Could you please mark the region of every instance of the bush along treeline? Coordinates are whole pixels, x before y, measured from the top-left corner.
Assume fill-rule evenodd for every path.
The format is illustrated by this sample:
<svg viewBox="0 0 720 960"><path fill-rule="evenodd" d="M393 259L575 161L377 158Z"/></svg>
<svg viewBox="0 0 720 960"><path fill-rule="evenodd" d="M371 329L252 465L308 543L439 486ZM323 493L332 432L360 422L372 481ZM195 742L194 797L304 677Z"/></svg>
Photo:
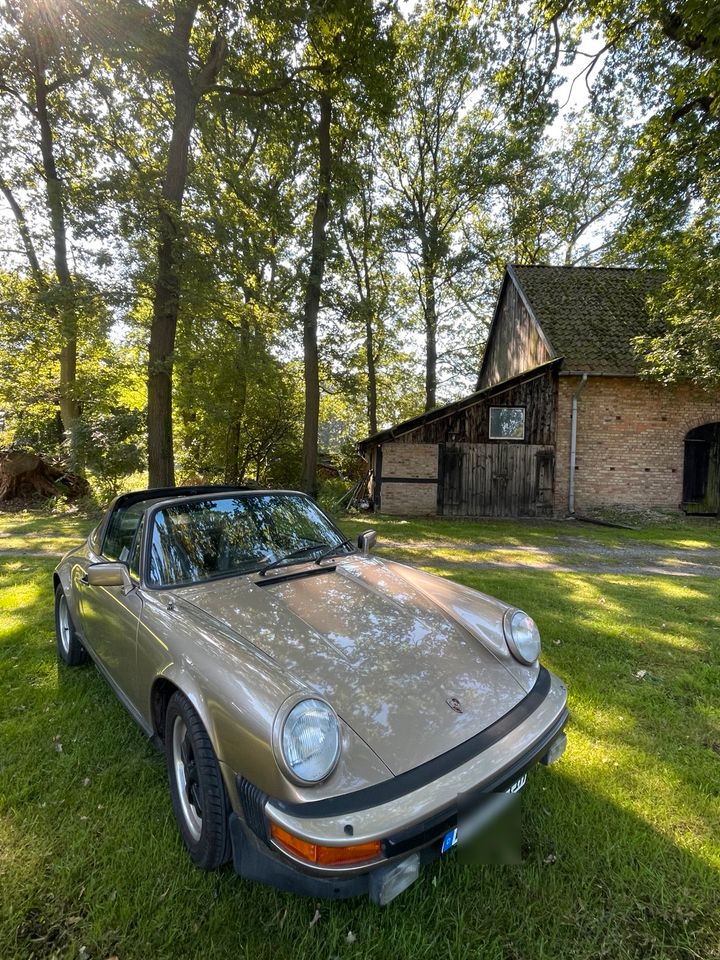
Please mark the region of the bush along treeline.
<svg viewBox="0 0 720 960"><path fill-rule="evenodd" d="M352 472L353 441L394 421L434 407L472 387L504 262L625 263L663 268L669 282L657 299L658 335L639 344L654 375L718 385L720 365L719 297L720 27L711 4L667 5L664 0L424 2L415 5L353 0L230 2L187 0L4 0L0 8L0 240L0 448L39 454L111 491L147 469L151 486L193 480L299 486L316 495L320 477Z"/></svg>

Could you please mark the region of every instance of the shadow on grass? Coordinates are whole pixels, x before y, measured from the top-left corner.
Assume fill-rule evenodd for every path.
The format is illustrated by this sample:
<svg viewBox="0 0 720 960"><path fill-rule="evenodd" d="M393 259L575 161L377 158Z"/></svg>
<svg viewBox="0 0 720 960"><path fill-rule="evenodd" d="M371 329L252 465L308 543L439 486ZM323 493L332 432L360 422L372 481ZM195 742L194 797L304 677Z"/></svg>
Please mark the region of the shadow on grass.
<svg viewBox="0 0 720 960"><path fill-rule="evenodd" d="M720 619L716 582L708 579L668 580L661 577L632 578L609 574L603 576L530 572L516 573L459 571L451 579L497 596L532 613L544 638L543 661L568 682L573 721L599 741L603 739L605 717L615 718L615 728L609 732L619 743L638 749L701 795L717 795L717 753L720 737L717 691L720 687Z"/></svg>
<svg viewBox="0 0 720 960"><path fill-rule="evenodd" d="M558 767L533 773L524 798L526 863L522 867L468 868L451 856L426 870L417 884L384 911L365 901L314 902L241 881L229 868L208 875L193 868L182 848L172 817L162 757L149 745L92 666L74 670L56 666L52 637L52 593L47 562L37 562L30 578L40 590L22 629L0 627L0 676L5 714L0 721L0 955L5 960L77 956L135 958L327 958L331 957L404 958L651 958L712 957L720 935L717 833L712 833L711 790L717 795L717 756L703 743L713 729L712 699L717 677L717 616L712 583L666 584L660 580L532 574L477 574L471 584L531 610L546 637L546 662L568 682L574 716L567 755ZM637 679L641 667L656 679Z"/></svg>
<svg viewBox="0 0 720 960"><path fill-rule="evenodd" d="M12 919L0 933L4 959L78 955L84 945L88 956L209 958L217 957L290 958L366 957L371 958L528 958L656 958L711 957L719 934L717 872L703 859L671 842L641 818L577 783L561 769L535 772L525 795L524 864L518 867L467 867L452 856L425 869L418 883L384 910L364 900L316 902L242 881L227 868L210 875L193 869L181 849L171 817L160 759L144 755L141 745L122 736L106 775L82 794L59 778L49 785L46 802L55 812L40 818L21 808L14 811L18 831L37 848L33 871L16 873ZM91 766L100 759L92 750L86 759ZM96 797L103 797L102 810L94 812ZM109 733L100 720L102 739Z"/></svg>

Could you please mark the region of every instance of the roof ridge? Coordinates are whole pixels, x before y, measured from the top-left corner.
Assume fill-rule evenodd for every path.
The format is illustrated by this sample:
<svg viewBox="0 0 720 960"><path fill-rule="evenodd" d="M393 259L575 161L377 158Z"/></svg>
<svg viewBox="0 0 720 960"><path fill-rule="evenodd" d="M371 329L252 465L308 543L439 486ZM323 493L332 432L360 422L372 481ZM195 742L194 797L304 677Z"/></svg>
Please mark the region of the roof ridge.
<svg viewBox="0 0 720 960"><path fill-rule="evenodd" d="M665 272L660 268L655 267L633 266L597 265L578 265L556 264L530 264L511 261L507 263L514 268L527 269L541 269L566 270L570 271L575 270L588 270L607 271L611 270L631 272L660 273Z"/></svg>

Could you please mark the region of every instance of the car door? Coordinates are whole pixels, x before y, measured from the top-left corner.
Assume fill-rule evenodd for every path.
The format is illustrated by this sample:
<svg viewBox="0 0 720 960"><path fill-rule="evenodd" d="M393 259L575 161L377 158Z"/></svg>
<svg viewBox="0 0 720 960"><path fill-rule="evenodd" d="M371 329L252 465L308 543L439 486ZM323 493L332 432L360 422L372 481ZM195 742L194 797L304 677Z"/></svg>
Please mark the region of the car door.
<svg viewBox="0 0 720 960"><path fill-rule="evenodd" d="M142 598L139 588L139 556L144 524L141 513L129 546L124 545L117 556L108 556L103 548L103 554L94 559L98 562L117 560L128 564L132 585L131 590L118 586L109 587L89 585L84 577L78 585L83 632L98 664L122 698L138 709L137 659L136 650L138 626L142 612ZM111 554L118 551L110 550Z"/></svg>

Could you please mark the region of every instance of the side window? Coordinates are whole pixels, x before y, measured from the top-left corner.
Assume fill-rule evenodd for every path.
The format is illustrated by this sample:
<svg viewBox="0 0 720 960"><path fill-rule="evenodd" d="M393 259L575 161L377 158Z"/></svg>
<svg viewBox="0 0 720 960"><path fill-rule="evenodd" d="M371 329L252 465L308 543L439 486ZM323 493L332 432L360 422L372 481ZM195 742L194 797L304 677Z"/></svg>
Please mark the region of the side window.
<svg viewBox="0 0 720 960"><path fill-rule="evenodd" d="M143 533L145 522L145 515L143 515L136 529L132 545L129 553L128 564L130 575L138 581L140 578L140 557L143 537Z"/></svg>
<svg viewBox="0 0 720 960"><path fill-rule="evenodd" d="M143 505L135 504L124 510L116 510L110 519L103 543L102 554L109 560L127 562L129 557L135 534L140 522L143 512Z"/></svg>

